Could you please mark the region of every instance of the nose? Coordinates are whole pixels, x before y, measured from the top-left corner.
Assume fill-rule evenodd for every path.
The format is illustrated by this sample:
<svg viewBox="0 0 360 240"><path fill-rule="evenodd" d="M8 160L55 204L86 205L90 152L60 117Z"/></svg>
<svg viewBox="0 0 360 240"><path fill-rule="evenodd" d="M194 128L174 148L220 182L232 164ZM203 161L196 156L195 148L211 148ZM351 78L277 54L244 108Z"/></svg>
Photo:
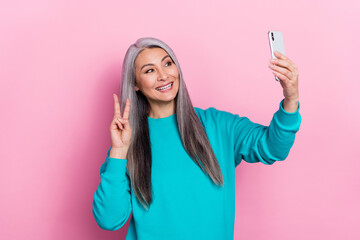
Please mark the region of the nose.
<svg viewBox="0 0 360 240"><path fill-rule="evenodd" d="M158 70L159 75L158 78L158 80L162 81L166 81L168 77L168 73L164 70L161 68Z"/></svg>

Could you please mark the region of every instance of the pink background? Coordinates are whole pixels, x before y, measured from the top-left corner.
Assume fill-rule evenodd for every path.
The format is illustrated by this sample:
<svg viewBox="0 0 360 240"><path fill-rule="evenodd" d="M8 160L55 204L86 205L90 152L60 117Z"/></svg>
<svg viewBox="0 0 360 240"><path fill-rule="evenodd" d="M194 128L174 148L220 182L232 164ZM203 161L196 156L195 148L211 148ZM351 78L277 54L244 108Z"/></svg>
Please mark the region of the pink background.
<svg viewBox="0 0 360 240"><path fill-rule="evenodd" d="M271 166L242 162L236 170L236 200L235 239L249 240L272 239L280 240L327 239L359 239L360 206L359 107L360 3L355 0L338 1L318 0L289 1L285 0L228 1L224 3L217 1L135 1L44 1L9 1L0 5L0 128L1 189L0 220L0 239L124 239L129 222L120 231L111 232L98 228L92 214L93 195L100 181L99 170L110 144L109 127L113 114L113 93L119 94L121 66L126 49L138 38L148 36L160 38L171 46L179 59L194 106L203 108L212 107L249 117L254 122L268 126L283 97L282 89L267 66L270 54L267 36L267 30L278 30L283 32L287 56L298 65L302 123L294 144L287 159Z"/></svg>

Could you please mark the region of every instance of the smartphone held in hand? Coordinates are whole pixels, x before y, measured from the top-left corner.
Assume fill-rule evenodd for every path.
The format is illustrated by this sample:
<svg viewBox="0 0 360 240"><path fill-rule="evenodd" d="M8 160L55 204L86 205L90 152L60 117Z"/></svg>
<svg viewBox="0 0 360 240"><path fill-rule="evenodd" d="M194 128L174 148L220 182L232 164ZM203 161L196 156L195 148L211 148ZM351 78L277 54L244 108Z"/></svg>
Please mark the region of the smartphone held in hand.
<svg viewBox="0 0 360 240"><path fill-rule="evenodd" d="M268 36L271 53L271 55L273 59L277 58L274 53L275 52L277 51L285 55L285 50L283 38L282 32L278 31L268 31ZM275 80L280 81L280 79L279 78L275 76Z"/></svg>

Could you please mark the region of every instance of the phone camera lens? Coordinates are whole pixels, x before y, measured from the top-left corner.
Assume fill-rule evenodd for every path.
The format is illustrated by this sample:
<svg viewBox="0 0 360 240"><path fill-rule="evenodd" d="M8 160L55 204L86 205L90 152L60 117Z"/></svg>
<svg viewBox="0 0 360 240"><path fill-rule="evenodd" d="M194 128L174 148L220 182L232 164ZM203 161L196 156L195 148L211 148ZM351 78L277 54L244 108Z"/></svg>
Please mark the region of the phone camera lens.
<svg viewBox="0 0 360 240"><path fill-rule="evenodd" d="M274 42L274 36L273 32L271 32L272 39Z"/></svg>

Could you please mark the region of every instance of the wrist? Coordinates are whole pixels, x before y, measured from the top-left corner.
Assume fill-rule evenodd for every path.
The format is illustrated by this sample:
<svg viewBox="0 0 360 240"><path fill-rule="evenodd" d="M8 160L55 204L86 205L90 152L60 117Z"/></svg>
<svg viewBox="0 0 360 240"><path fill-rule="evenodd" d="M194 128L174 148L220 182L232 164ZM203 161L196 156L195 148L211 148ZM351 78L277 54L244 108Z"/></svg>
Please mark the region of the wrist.
<svg viewBox="0 0 360 240"><path fill-rule="evenodd" d="M299 102L298 98L295 98L291 99L285 98L283 102L283 106L282 106L285 111L291 113L296 112L298 108L299 104Z"/></svg>
<svg viewBox="0 0 360 240"><path fill-rule="evenodd" d="M284 97L285 100L283 101L292 102L298 102L299 101L299 97L297 96L295 97L290 97L292 98L288 97Z"/></svg>
<svg viewBox="0 0 360 240"><path fill-rule="evenodd" d="M128 150L128 148L111 148L109 156L111 158L127 159L126 158Z"/></svg>

